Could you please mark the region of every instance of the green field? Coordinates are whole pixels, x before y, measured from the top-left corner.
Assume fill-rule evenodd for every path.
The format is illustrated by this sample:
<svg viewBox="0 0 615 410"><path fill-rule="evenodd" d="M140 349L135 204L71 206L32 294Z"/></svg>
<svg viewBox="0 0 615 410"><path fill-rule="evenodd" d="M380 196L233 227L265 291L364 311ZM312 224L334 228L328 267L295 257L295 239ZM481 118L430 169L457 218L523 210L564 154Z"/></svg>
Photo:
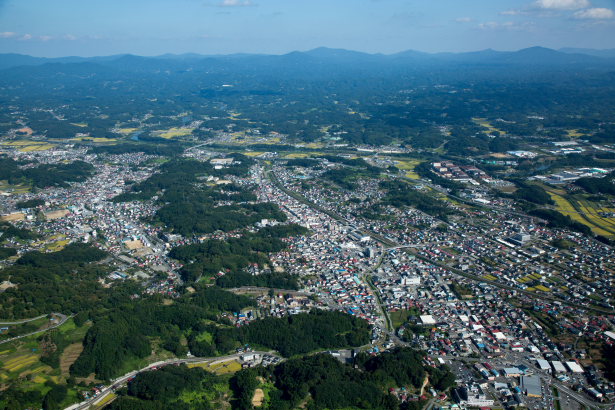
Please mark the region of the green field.
<svg viewBox="0 0 615 410"><path fill-rule="evenodd" d="M603 207L588 200L582 195L570 195L565 193L565 191L549 187L545 187L548 193L556 204L556 209L564 215L591 228L595 234L611 238L615 236L615 219L611 218L605 218L599 215L600 212L611 212L615 211L613 208Z"/></svg>

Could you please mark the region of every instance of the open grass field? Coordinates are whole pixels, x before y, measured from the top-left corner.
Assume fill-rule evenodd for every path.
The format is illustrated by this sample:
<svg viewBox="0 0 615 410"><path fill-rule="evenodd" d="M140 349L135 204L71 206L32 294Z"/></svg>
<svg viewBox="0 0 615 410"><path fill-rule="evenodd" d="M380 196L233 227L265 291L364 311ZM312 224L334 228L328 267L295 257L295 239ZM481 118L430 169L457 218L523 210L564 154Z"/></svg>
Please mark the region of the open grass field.
<svg viewBox="0 0 615 410"><path fill-rule="evenodd" d="M31 188L29 185L22 184L20 185L10 185L5 179L4 181L0 181L0 192L7 192L17 194L21 194L25 193L30 192Z"/></svg>
<svg viewBox="0 0 615 410"><path fill-rule="evenodd" d="M282 158L287 159L301 159L311 157L311 154L307 153L289 153Z"/></svg>
<svg viewBox="0 0 615 410"><path fill-rule="evenodd" d="M407 178L416 179L416 180L420 179L420 178L418 174L414 172L414 169L423 161L415 160L405 160L403 161L397 161L395 166L399 169L403 171L405 171L405 175Z"/></svg>
<svg viewBox="0 0 615 410"><path fill-rule="evenodd" d="M57 252L64 249L70 242L71 241L67 239L63 239L63 240L54 241L46 244L43 248L47 251L53 252Z"/></svg>
<svg viewBox="0 0 615 410"><path fill-rule="evenodd" d="M396 329L406 323L410 315L416 315L420 314L419 312L403 309L393 312L389 312L389 316L391 320L393 328Z"/></svg>
<svg viewBox="0 0 615 410"><path fill-rule="evenodd" d="M159 137L167 139L171 139L183 137L190 135L195 130L192 128L181 128L175 127L164 131L158 132L156 133Z"/></svg>
<svg viewBox="0 0 615 410"><path fill-rule="evenodd" d="M60 368L62 375L68 377L69 373L70 366L75 362L83 350L83 343L74 343L65 348L63 353L60 358Z"/></svg>
<svg viewBox="0 0 615 410"><path fill-rule="evenodd" d="M90 137L85 136L81 137L76 137L71 139L71 141L82 141L98 143L113 143L117 142L117 139L113 138L97 137Z"/></svg>
<svg viewBox="0 0 615 410"><path fill-rule="evenodd" d="M483 118L473 118L472 120L477 124L489 130L489 132L498 132L502 134L506 134L506 132L505 132L500 129L494 127L487 119Z"/></svg>
<svg viewBox="0 0 615 410"><path fill-rule="evenodd" d="M241 364L237 360L233 360L220 363L214 363L216 364L209 363L189 364L188 367L200 367L217 375L230 374L234 373L242 369Z"/></svg>
<svg viewBox="0 0 615 410"><path fill-rule="evenodd" d="M568 137L573 138L577 138L587 135L578 131L580 130L573 129L569 129L571 130L566 130Z"/></svg>
<svg viewBox="0 0 615 410"><path fill-rule="evenodd" d="M139 130L138 128L122 128L118 130L119 133L123 135L129 135Z"/></svg>
<svg viewBox="0 0 615 410"><path fill-rule="evenodd" d="M101 400L93 405L91 408L96 410L104 408L107 405L117 398L117 396L113 393L109 393Z"/></svg>

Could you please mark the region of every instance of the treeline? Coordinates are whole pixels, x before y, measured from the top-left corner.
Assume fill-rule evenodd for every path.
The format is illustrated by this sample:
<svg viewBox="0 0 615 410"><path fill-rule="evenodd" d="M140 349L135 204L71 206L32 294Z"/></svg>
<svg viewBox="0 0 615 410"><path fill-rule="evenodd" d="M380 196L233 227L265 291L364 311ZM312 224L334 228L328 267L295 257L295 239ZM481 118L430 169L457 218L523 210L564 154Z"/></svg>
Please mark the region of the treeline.
<svg viewBox="0 0 615 410"><path fill-rule="evenodd" d="M91 164L81 161L76 161L66 164L40 164L36 166L27 168L21 168L20 165L25 165L12 159L5 157L0 157L0 180L7 180L9 184L15 185L25 183L31 184L35 187L42 188L53 186L66 187L68 182L82 182L93 175L94 168Z"/></svg>
<svg viewBox="0 0 615 410"><path fill-rule="evenodd" d="M217 170L210 163L186 158L175 158L161 165L159 171L160 171L141 183L133 185L127 192L119 195L113 199L116 202L125 202L135 200L145 200L149 199L163 191L169 189L183 190L196 189L193 185L199 182L199 176L213 176L222 177L226 175L244 176L248 175L250 167L255 161L241 154L235 153L228 156L237 161L228 168Z"/></svg>
<svg viewBox="0 0 615 410"><path fill-rule="evenodd" d="M530 184L520 181L516 183L520 186L512 195L515 199L522 200L536 204L543 205L549 205L554 204L554 202L547 192L541 187L535 184Z"/></svg>
<svg viewBox="0 0 615 410"><path fill-rule="evenodd" d="M233 294L216 288L197 286L195 294L188 293L171 305L165 305L156 297L136 302L126 302L109 311L104 312L94 318L94 324L88 331L83 342L84 350L71 368L71 375L85 377L94 372L100 379L109 379L120 374L127 362L148 357L151 353L151 338L159 339L163 348L179 356L185 355L187 350L180 340L188 335L200 333L206 329L205 322L217 321L221 312L231 311L236 312L254 304L253 300L247 297ZM216 353L212 351L210 357Z"/></svg>
<svg viewBox="0 0 615 410"><path fill-rule="evenodd" d="M344 165L344 167L337 169L332 169L327 171L322 174L321 178L328 180L347 190L352 190L356 188L358 180L368 178L375 178L379 176L382 170L369 164L362 158L350 159L333 155L323 155L319 157L326 159L327 161Z"/></svg>
<svg viewBox="0 0 615 410"><path fill-rule="evenodd" d="M287 216L273 203L254 203L257 199L255 195L247 189L234 185L201 186L199 178L208 175L224 176L229 175L246 176L253 161L239 153L231 156L237 163L229 168L217 170L209 163L186 159L171 160L160 167L161 172L134 186L128 191L113 199L117 202L149 199L164 192L158 201L163 205L152 218L152 222L163 224L171 231L187 236L210 233L220 230L226 232L249 226L263 219L285 221Z"/></svg>
<svg viewBox="0 0 615 410"><path fill-rule="evenodd" d="M0 247L0 260L3 260L16 255L18 253L17 252L14 248Z"/></svg>
<svg viewBox="0 0 615 410"><path fill-rule="evenodd" d="M30 200L17 202L15 206L19 209L24 209L33 208L44 205L45 201L41 199L35 198L37 199L32 199Z"/></svg>
<svg viewBox="0 0 615 410"><path fill-rule="evenodd" d="M386 191L386 195L382 201L385 204L389 204L398 208L405 206L410 206L435 217L446 221L449 215L453 214L455 211L442 201L413 188L407 183L395 180L393 181L384 181L380 183L381 188Z"/></svg>
<svg viewBox="0 0 615 410"><path fill-rule="evenodd" d="M369 325L365 320L340 312L332 312L315 310L309 313L304 313L281 318L270 317L252 322L242 327L236 328L211 324L201 328L211 335L211 341L207 341L200 338L198 333L194 332L188 338L188 346L193 355L201 357L206 357L218 354L224 354L246 344L277 350L281 355L288 357L308 353L322 349L333 349L362 346L368 344L370 332Z"/></svg>
<svg viewBox="0 0 615 410"><path fill-rule="evenodd" d="M70 244L62 251L51 253L43 253L36 251L27 253L20 257L15 264L0 271L0 281L9 280L17 286L9 288L0 294L0 317L7 318L16 318L31 317L52 312L62 312L66 313L75 312L89 308L92 304L101 303L108 298L107 291L101 287L97 280L108 272L107 267L91 263L105 258L106 253L85 244Z"/></svg>
<svg viewBox="0 0 615 410"><path fill-rule="evenodd" d="M296 289L298 285L296 278L285 275L271 273L252 276L243 270L252 264L262 267L270 262L267 253L278 252L286 248L286 243L281 238L306 234L308 229L295 224L290 224L263 228L255 233L247 233L238 238L230 238L226 240L208 240L198 244L187 245L174 248L169 252L169 256L185 264L180 271L183 280L188 283L197 281L203 277L215 277L221 271L224 275L216 280L219 285L225 287L254 286L261 286L277 288Z"/></svg>
<svg viewBox="0 0 615 410"><path fill-rule="evenodd" d="M582 188L587 192L591 194L602 194L615 195L615 184L613 183L613 179L615 176L612 172L611 174L603 178L598 178L586 177L580 178L573 183Z"/></svg>
<svg viewBox="0 0 615 410"><path fill-rule="evenodd" d="M528 212L531 215L546 220L549 226L556 228L567 228L581 233L585 235L592 236L592 230L586 225L574 220L568 216L554 210L546 209L535 209Z"/></svg>
<svg viewBox="0 0 615 410"><path fill-rule="evenodd" d="M423 364L423 353L409 349L397 349L372 357L359 355L354 366L343 364L328 354L321 354L288 360L273 367L244 369L236 373L230 380L207 372L199 367L189 368L184 365L168 365L158 370L142 372L131 381L125 389L120 389L117 393L119 397L109 405L109 409L126 410L157 409L211 409L221 405L219 395L213 393L230 388L233 394L232 408L236 410L253 410L252 400L256 389L264 383L270 385L263 407L274 410L290 410L304 405L310 409L316 410L349 408L379 410L420 410L426 403L419 401L400 402L388 389L405 387L409 392L419 391L427 374L432 388L443 392L453 385L454 377L447 367L430 367Z"/></svg>
<svg viewBox="0 0 615 410"><path fill-rule="evenodd" d="M307 400L307 408L316 410L350 408L389 410L399 409L404 410L421 409L425 404L419 401L402 403L394 396L388 393L388 389L405 387L408 392L419 391L427 375L432 386L439 391L444 391L454 385L454 376L447 367L434 368L423 364L424 353L409 349L396 349L373 357L361 354L355 360L354 366L343 364L328 354L321 354L288 360L271 369L248 369L238 372L230 382L236 398L235 409L244 410L252 408L246 398L252 397L255 389L259 386L258 377L262 377L272 382L275 389L269 392L268 408L279 410L290 410L298 407Z"/></svg>
<svg viewBox="0 0 615 410"><path fill-rule="evenodd" d="M139 303L126 303L122 306L105 313L94 319L94 324L88 331L83 342L84 350L71 367L71 375L85 377L94 372L100 379L109 379L120 374L128 361L142 359L150 355L152 349L150 338L157 338L161 340L161 346L179 356L185 355L187 351L180 342L180 338L187 334L204 330L204 321L216 321L221 311L237 311L253 304L251 299L217 289L197 287L197 293L188 294L171 305L165 306L156 298L144 300Z"/></svg>
<svg viewBox="0 0 615 410"><path fill-rule="evenodd" d="M298 158L294 159L288 159L285 166L289 168L299 167L310 168L315 168L319 166L320 166L320 162L317 160L309 158Z"/></svg>
<svg viewBox="0 0 615 410"><path fill-rule="evenodd" d="M153 298L136 303L125 303L94 318L94 323L88 330L83 343L84 349L69 371L73 376L86 377L93 373L100 379L110 379L129 370L127 364L147 357L151 354L153 338L159 340L161 347L180 357L190 352L197 357L210 357L227 353L247 344L278 350L283 355L288 357L321 349L356 347L369 343L370 330L367 321L339 312L318 311L281 318L269 318L258 320L239 328L230 326L230 322L219 314L223 312L238 312L255 303L252 299L215 288L197 286L196 293L186 295L171 305L165 305ZM54 365L55 359L51 354L47 362ZM209 338L200 335L209 334Z"/></svg>
<svg viewBox="0 0 615 410"><path fill-rule="evenodd" d="M157 143L122 143L114 145L96 146L89 149L88 153L97 154L119 155L129 153L137 153L141 152L147 155L151 155L171 157L179 155L183 152L185 147L183 145L176 143L172 144L168 143L161 144L162 141L154 141Z"/></svg>
<svg viewBox="0 0 615 410"><path fill-rule="evenodd" d="M0 221L0 227L1 239L3 240L12 238L22 240L30 240L39 238L37 234L29 230L22 228L18 228L9 223L10 222Z"/></svg>
<svg viewBox="0 0 615 410"><path fill-rule="evenodd" d="M184 364L176 366L166 366L158 370L139 373L128 385L126 389L118 391L119 397L106 407L112 410L165 410L171 408L179 410L190 409L213 410L222 405L218 392L222 389L226 388L227 382L225 378L210 373L199 367L189 368Z"/></svg>
<svg viewBox="0 0 615 410"><path fill-rule="evenodd" d="M317 310L309 313L293 315L282 318L267 318L253 322L246 326L237 329L238 340L242 342L264 346L277 351L286 358L299 354L303 354L320 349L332 349L363 346L369 343L369 325L365 320L343 313Z"/></svg>
<svg viewBox="0 0 615 410"><path fill-rule="evenodd" d="M210 233L217 231L227 232L246 227L265 219L274 220L282 222L286 221L286 215L273 203L235 203L235 199L257 199L247 192L242 195L229 195L225 198L232 204L216 206L215 198L221 189L207 189L184 196L176 195L178 191L170 193L166 192L162 199L166 204L156 212L153 221L162 223L171 231L187 236Z"/></svg>

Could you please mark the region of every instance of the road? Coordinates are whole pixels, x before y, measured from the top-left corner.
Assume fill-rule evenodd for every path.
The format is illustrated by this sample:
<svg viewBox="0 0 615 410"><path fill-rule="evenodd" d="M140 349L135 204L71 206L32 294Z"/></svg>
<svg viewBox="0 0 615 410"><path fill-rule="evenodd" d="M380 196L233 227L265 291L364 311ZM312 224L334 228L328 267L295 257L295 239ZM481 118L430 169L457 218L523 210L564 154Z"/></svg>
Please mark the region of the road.
<svg viewBox="0 0 615 410"><path fill-rule="evenodd" d="M363 233L369 236L389 249L400 249L411 254L416 257L434 265L447 269L453 273L471 280L482 283L487 283L499 288L514 291L534 299L543 300L548 300L561 303L561 304L589 311L593 311L602 314L613 314L609 310L593 306L580 306L546 294L538 294L524 290L495 281L490 281L478 276L469 274L458 269L453 268L448 265L432 259L418 255L413 251L417 245L405 246L367 229L360 229ZM323 213L338 221L348 224L353 224L343 217L336 213L325 209L304 197L303 195L285 188L272 171L269 170L265 173L272 183L279 189L290 196L313 209Z"/></svg>
<svg viewBox="0 0 615 410"><path fill-rule="evenodd" d="M85 401L78 403L66 408L65 410L85 410L102 401L105 397L119 388L127 384L130 379L142 372L156 369L163 366L183 364L194 364L212 362L225 362L239 359L244 353L237 353L231 355L216 357L200 358L196 357L180 359L174 359L153 363L141 369L130 372L113 380L111 385L106 386L102 389L100 394ZM262 356L266 355L280 357L272 352L254 351L249 354L258 354Z"/></svg>
<svg viewBox="0 0 615 410"><path fill-rule="evenodd" d="M497 282L487 281L482 278L451 267L444 263L416 254L414 247L401 245L387 238L363 228L363 232L390 249L401 249L431 264L447 269L453 273L471 280L483 283L487 283L500 288L517 292L535 299L556 301L577 308L596 311L600 313L610 313L608 311L590 306L586 307L582 307L547 295L539 295ZM281 183L272 171L268 170L266 174L272 183L279 189L304 204L316 210L324 213L336 220L349 224L350 222L338 214L327 210L312 202L299 193L287 189ZM551 378L548 382L552 385L563 391L580 403L591 409L596 409L603 408L604 405L600 405L578 393L573 391L560 382L556 379ZM394 335L392 331L388 330L389 337L398 345L408 345ZM390 326L390 320L387 314L383 314L387 324ZM444 357L450 360L465 360L458 357ZM514 214L518 213L497 208L500 211ZM527 362L528 367L536 369L532 363ZM386 312L379 299L378 305ZM377 297L380 292L374 291ZM369 281L366 282L373 288ZM612 403L606 405L612 407ZM528 215L518 214L526 217Z"/></svg>
<svg viewBox="0 0 615 410"><path fill-rule="evenodd" d="M58 327L62 325L69 319L73 317L74 315L67 316L59 313L54 313L51 315L55 316L60 317L60 321L56 324L47 328L25 334L1 341L0 340L0 345L14 341L19 339L38 334L43 333ZM47 316L46 314L41 317ZM32 321L31 319L27 321Z"/></svg>
<svg viewBox="0 0 615 410"><path fill-rule="evenodd" d="M29 319L25 319L16 321L0 321L0 325L17 325L26 323L34 321L45 317L49 315L44 314L46 315L41 315L37 317Z"/></svg>

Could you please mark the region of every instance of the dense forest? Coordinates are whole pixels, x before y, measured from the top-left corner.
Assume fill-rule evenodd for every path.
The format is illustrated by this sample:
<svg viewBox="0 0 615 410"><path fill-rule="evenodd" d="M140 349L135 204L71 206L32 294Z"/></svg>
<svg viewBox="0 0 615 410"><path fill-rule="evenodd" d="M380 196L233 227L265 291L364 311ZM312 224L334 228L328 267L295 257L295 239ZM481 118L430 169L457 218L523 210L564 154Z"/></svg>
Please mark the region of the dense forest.
<svg viewBox="0 0 615 410"><path fill-rule="evenodd" d="M387 193L382 202L396 207L411 206L433 216L446 221L450 215L456 212L444 202L424 192L419 190L407 183L402 181L383 181L380 185Z"/></svg>
<svg viewBox="0 0 615 410"><path fill-rule="evenodd" d="M591 194L602 194L615 195L615 183L612 182L615 177L615 173L612 173L603 178L586 177L578 179L574 184L582 188L587 192Z"/></svg>
<svg viewBox="0 0 615 410"><path fill-rule="evenodd" d="M57 186L61 187L66 186L70 182L83 182L92 175L94 169L91 164L81 161L76 161L66 164L32 164L20 163L12 159L0 156L0 180L6 180L9 184L16 185L25 183L31 184L35 187L42 188L53 186Z"/></svg>
<svg viewBox="0 0 615 410"><path fill-rule="evenodd" d="M231 154L235 162L228 168L217 170L209 162L175 158L163 164L159 172L142 182L134 185L126 192L115 197L113 201L120 202L135 200L147 200L159 194L159 203L163 205L156 213L151 222L155 224L161 224L171 231L187 236L223 231L227 232L246 227L264 219L274 220L284 222L286 217L275 204L267 203L256 203L256 196L248 189L232 184L209 186L201 182L204 177L210 176L223 177L231 175L246 176L254 160L239 154Z"/></svg>
<svg viewBox="0 0 615 410"><path fill-rule="evenodd" d="M225 274L217 279L219 286L228 287L251 286L263 286L275 288L297 289L297 279L274 273L266 273L254 276L247 273L243 270L253 263L263 267L269 263L267 253L278 252L287 247L282 238L307 234L307 229L295 224L262 228L255 233L246 233L238 238L230 238L224 241L220 240L207 240L201 243L182 246L171 249L169 256L185 264L180 273L184 281L189 282L199 281L203 276L206 280L215 279L220 272Z"/></svg>
<svg viewBox="0 0 615 410"><path fill-rule="evenodd" d="M18 286L9 288L0 294L0 318L25 318L53 312L62 312L69 313L87 309L94 304L102 304L111 303L109 292L103 289L97 279L107 274L110 268L93 263L104 258L106 253L90 246L85 244L70 244L62 251L50 253L43 253L36 251L27 253L20 257L15 264L0 271L0 281L9 280ZM116 297L123 293L118 290Z"/></svg>
<svg viewBox="0 0 615 410"><path fill-rule="evenodd" d="M275 410L289 410L301 406L311 410L337 409L404 410L419 410L426 404L420 401L401 402L387 389L404 387L411 391L418 391L428 373L433 387L439 391L444 391L453 385L453 374L445 367L437 368L423 365L421 353L410 349L397 349L375 357L359 355L354 366L343 364L328 354L321 354L288 360L274 367L244 369L233 375L228 384L233 394L232 408L238 410L253 410L252 401L255 390L265 382L269 386L264 408ZM210 395L212 386L219 385L224 379L207 373L198 368L190 369L183 366L168 366L160 370L141 373L129 383L128 388L119 392L120 397L109 407L117 410L177 408L181 409L210 408L201 404L202 397Z"/></svg>

